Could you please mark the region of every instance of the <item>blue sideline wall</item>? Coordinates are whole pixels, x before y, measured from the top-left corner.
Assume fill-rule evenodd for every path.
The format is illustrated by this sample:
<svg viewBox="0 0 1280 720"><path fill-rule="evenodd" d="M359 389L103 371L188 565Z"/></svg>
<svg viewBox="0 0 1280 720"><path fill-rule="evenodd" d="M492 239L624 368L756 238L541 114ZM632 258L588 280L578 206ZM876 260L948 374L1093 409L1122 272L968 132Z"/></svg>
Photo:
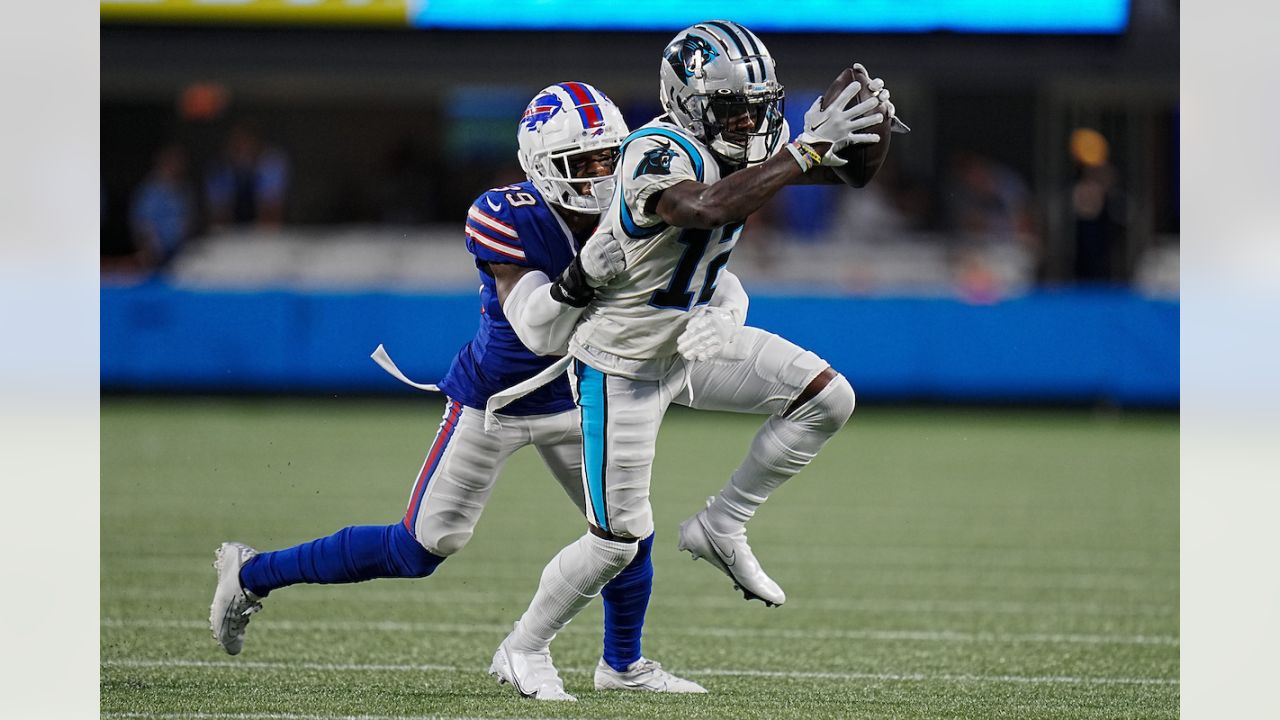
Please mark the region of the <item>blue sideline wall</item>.
<svg viewBox="0 0 1280 720"><path fill-rule="evenodd" d="M1038 293L989 305L974 305L947 299L753 296L750 324L770 329L823 356L851 379L862 400L908 400L1082 403L1107 402L1129 406L1176 407L1179 397L1179 304L1148 299L1123 290L1066 290ZM367 356L381 342L402 369L414 380L431 382L442 376L455 353L476 331L479 304L475 294L322 293L189 291L153 283L131 288L104 288L101 293L101 381L103 390L338 392L411 392L376 366Z"/></svg>

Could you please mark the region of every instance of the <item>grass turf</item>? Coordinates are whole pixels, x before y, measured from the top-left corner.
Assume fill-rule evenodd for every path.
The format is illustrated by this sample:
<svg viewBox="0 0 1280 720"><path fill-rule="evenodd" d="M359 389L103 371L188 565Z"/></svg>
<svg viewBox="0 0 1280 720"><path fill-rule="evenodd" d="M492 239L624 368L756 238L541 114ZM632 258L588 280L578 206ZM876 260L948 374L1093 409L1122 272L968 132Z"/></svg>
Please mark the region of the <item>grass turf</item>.
<svg viewBox="0 0 1280 720"><path fill-rule="evenodd" d="M426 580L382 580L350 586L302 586L275 591L251 624L244 653L225 656L207 633L212 551L225 538L271 550L327 534L347 525L395 522L438 423L439 402L251 399L107 399L102 403L101 708L104 717L292 718L362 716L541 718L1175 718L1178 713L1178 430L1176 417L1037 410L915 410L863 407L811 467L769 501L751 525L752 547L789 596L781 609L743 602L721 573L676 551L676 525L718 488L749 443L758 418L673 410L662 429L653 485L656 575L644 653L708 687L710 695L683 697L594 692L590 672L599 654L601 610L595 602L552 646L574 704L535 703L497 686L485 673L493 650L528 602L546 560L583 531L583 523L530 448L512 458L471 544Z"/></svg>

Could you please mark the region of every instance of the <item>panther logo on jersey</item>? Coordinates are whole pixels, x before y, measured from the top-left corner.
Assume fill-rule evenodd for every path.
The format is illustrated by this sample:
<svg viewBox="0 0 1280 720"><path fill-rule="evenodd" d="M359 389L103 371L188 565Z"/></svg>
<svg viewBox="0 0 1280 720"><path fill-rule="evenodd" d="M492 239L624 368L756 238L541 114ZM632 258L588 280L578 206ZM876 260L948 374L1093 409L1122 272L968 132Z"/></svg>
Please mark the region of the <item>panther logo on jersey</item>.
<svg viewBox="0 0 1280 720"><path fill-rule="evenodd" d="M523 114L521 120L527 131L534 132L563 109L562 101L554 94L548 93L535 98L526 109Z"/></svg>
<svg viewBox="0 0 1280 720"><path fill-rule="evenodd" d="M690 78L701 74L701 67L714 61L719 53L706 39L690 34L682 39L678 39L670 44L664 52L664 58L686 82Z"/></svg>
<svg viewBox="0 0 1280 720"><path fill-rule="evenodd" d="M669 142L659 141L661 145L646 152L638 165L633 178L637 178L641 175L669 175L671 171L670 164L676 153L672 150Z"/></svg>

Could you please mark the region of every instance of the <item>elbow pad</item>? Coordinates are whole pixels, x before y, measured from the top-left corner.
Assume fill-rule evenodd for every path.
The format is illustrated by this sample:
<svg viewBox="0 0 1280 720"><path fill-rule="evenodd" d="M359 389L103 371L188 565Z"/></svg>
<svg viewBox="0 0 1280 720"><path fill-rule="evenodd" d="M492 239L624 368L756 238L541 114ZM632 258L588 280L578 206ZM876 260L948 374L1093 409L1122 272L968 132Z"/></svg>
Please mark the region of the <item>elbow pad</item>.
<svg viewBox="0 0 1280 720"><path fill-rule="evenodd" d="M523 344L538 355L562 354L585 306L577 307L561 302L554 297L556 285L541 271L533 271L523 275L509 293L503 307L503 312Z"/></svg>

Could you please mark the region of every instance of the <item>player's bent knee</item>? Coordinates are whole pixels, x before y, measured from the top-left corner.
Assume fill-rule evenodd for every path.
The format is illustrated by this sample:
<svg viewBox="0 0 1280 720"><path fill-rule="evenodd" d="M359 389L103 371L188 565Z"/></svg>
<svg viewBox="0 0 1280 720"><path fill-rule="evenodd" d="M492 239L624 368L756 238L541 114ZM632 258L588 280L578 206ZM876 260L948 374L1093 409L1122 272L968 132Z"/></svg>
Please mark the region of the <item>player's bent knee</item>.
<svg viewBox="0 0 1280 720"><path fill-rule="evenodd" d="M603 539L594 535L590 535L590 545L592 553L603 571L607 571L611 577L618 574L631 563L638 553L638 542Z"/></svg>
<svg viewBox="0 0 1280 720"><path fill-rule="evenodd" d="M474 534L469 531L442 534L429 540L424 540L421 546L426 548L428 552L445 557L451 556L464 548Z"/></svg>
<svg viewBox="0 0 1280 720"><path fill-rule="evenodd" d="M389 541L392 561L399 577L408 577L419 578L429 576L446 559L447 555L434 552L428 549L413 536L403 524L397 523L393 528Z"/></svg>
<svg viewBox="0 0 1280 720"><path fill-rule="evenodd" d="M852 415L856 404L856 397L852 386L842 374L836 374L818 394L807 403L796 410L790 417L793 421L810 425L819 431L826 433L835 433L843 427Z"/></svg>
<svg viewBox="0 0 1280 720"><path fill-rule="evenodd" d="M429 515L419 518L415 533L417 540L428 552L445 557L451 556L462 549L472 538L479 513L455 508L435 508Z"/></svg>
<svg viewBox="0 0 1280 720"><path fill-rule="evenodd" d="M607 532L615 539L632 544L636 543L641 539L652 535L654 531L652 515L651 511L641 511L629 513L619 513L611 518Z"/></svg>

